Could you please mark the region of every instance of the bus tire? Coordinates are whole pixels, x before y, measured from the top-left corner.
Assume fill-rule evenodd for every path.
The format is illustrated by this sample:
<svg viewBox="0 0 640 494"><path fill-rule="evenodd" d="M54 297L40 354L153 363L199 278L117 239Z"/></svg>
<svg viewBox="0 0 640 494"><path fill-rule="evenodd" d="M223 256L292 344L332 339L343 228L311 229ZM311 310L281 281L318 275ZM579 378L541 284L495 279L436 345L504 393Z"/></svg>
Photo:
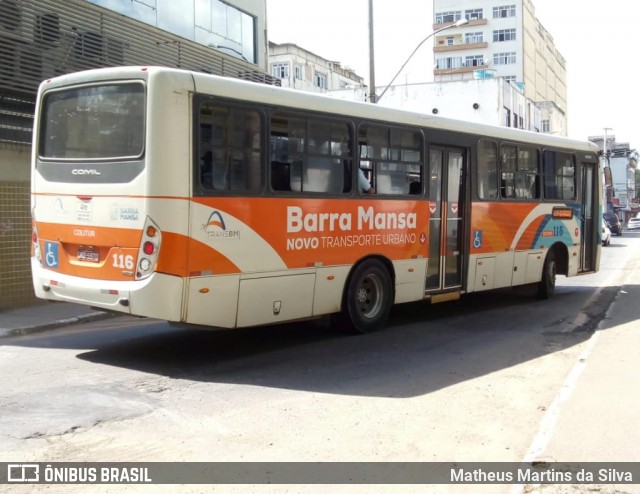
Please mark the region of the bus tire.
<svg viewBox="0 0 640 494"><path fill-rule="evenodd" d="M539 282L536 296L540 299L549 299L553 297L555 293L556 276L557 268L555 258L553 251L549 251L545 259L542 272L541 281Z"/></svg>
<svg viewBox="0 0 640 494"><path fill-rule="evenodd" d="M368 333L382 329L386 323L393 301L393 288L391 276L385 266L379 260L369 259L358 265L350 276L343 305L343 317L351 329L359 333Z"/></svg>

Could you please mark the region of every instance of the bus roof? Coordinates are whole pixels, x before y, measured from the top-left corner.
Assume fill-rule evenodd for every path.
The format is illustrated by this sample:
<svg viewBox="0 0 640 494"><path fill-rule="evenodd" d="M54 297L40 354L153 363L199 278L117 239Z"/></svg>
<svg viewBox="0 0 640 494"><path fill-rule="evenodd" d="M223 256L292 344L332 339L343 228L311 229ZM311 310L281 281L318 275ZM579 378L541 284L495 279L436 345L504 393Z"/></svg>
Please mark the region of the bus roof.
<svg viewBox="0 0 640 494"><path fill-rule="evenodd" d="M472 134L500 139L534 143L543 146L559 148L569 148L598 154L599 147L591 142L518 129L461 120L423 113L381 106L370 103L341 99L330 96L274 86L228 77L165 67L127 66L95 69L68 74L47 80L41 84L41 89L95 81L132 78L141 79L166 75L185 76L190 79L189 84L194 86L196 91L232 99L310 111L339 114L348 117L364 118L396 123L400 125L414 125L427 128Z"/></svg>

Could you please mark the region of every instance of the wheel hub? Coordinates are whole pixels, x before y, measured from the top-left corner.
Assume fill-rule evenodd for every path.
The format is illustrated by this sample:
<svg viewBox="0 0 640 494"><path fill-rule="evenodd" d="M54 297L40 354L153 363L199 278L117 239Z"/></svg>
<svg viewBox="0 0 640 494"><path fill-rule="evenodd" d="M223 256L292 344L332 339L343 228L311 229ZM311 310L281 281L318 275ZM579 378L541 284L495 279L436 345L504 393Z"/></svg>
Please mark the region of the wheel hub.
<svg viewBox="0 0 640 494"><path fill-rule="evenodd" d="M368 299L368 292L366 288L363 287L358 290L357 295L356 297L359 304L363 304L367 303Z"/></svg>

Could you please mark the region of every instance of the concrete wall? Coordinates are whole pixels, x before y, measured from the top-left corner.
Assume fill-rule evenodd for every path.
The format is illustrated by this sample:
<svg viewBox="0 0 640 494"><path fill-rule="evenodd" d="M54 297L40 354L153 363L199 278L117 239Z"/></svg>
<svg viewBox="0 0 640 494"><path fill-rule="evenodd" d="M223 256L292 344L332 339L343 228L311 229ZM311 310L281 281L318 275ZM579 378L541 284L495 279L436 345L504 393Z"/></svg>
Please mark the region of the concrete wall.
<svg viewBox="0 0 640 494"><path fill-rule="evenodd" d="M30 146L24 145L0 143L0 310L27 304L35 301L31 280L30 255L31 223L30 208Z"/></svg>

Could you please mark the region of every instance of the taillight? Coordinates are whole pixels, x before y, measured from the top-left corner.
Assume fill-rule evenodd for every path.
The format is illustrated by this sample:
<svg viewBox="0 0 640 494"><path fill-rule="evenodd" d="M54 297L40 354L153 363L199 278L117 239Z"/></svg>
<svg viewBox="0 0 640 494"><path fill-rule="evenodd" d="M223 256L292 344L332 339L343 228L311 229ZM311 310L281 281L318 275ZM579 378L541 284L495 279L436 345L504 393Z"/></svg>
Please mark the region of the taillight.
<svg viewBox="0 0 640 494"><path fill-rule="evenodd" d="M33 256L38 262L42 267L42 259L40 246L38 233L36 224L35 220L32 220L32 248Z"/></svg>
<svg viewBox="0 0 640 494"><path fill-rule="evenodd" d="M160 230L157 226L151 219L147 217L143 230L138 256L138 263L136 269L135 279L140 280L145 279L153 273L157 261L161 243L161 234Z"/></svg>
<svg viewBox="0 0 640 494"><path fill-rule="evenodd" d="M153 243L149 241L148 241L144 243L143 248L143 252L147 255L151 255L154 253L155 249L155 247Z"/></svg>

